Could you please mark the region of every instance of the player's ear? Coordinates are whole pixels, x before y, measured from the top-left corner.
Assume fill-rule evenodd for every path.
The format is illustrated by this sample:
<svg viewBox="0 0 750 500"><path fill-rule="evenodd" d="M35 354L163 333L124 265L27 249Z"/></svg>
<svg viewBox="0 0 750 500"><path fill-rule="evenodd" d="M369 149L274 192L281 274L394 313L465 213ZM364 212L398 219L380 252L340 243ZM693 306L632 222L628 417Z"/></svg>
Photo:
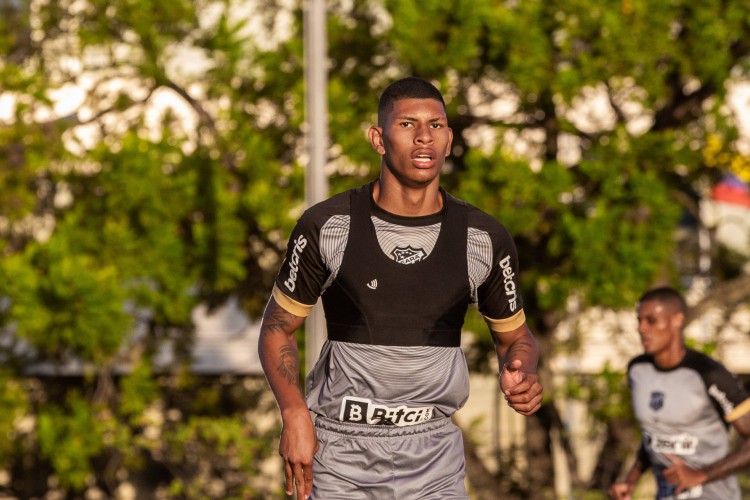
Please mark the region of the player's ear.
<svg viewBox="0 0 750 500"><path fill-rule="evenodd" d="M684 324L685 320L685 314L681 312L676 312L678 313L673 314L670 319L673 328L677 330L681 330Z"/></svg>
<svg viewBox="0 0 750 500"><path fill-rule="evenodd" d="M378 126L371 126L368 132L368 136L371 144L373 148L378 154L383 155L385 154L385 149L383 141L383 129Z"/></svg>

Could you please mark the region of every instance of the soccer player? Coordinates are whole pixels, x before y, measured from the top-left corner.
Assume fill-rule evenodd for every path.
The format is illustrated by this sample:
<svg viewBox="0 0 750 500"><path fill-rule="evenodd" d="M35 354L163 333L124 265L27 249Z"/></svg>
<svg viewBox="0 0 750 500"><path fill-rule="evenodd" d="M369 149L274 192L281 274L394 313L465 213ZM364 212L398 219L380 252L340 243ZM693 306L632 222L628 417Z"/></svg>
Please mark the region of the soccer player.
<svg viewBox="0 0 750 500"><path fill-rule="evenodd" d="M464 487L465 469L462 436L449 417L467 401L469 389L468 369L459 341L467 306L477 304L492 333L501 369L500 384L509 405L524 416L539 409L543 392L537 376L538 346L525 320L519 285L518 259L514 242L505 228L489 215L445 192L440 186L440 173L453 142L442 95L431 83L419 78L405 78L390 85L379 98L378 124L369 128L369 141L381 158L381 173L375 181L332 197L308 209L296 224L262 320L259 349L263 369L278 403L283 423L279 452L285 461L287 493L291 495L296 485L297 499L405 499L468 498ZM306 398L298 384L299 356L294 334L321 295L325 312L328 337L317 363L306 378Z"/></svg>
<svg viewBox="0 0 750 500"><path fill-rule="evenodd" d="M609 491L611 497L620 500L630 500L638 478L650 467L657 478L657 499L706 499L723 500L740 499L740 489L734 473L750 463L750 399L738 380L718 361L686 347L683 332L687 308L683 296L670 286L648 290L641 298L637 307L639 331L644 352L629 362L628 373L633 408L642 430L642 441L635 461L623 481L614 484ZM743 440L739 446L730 451L728 429L731 424Z"/></svg>

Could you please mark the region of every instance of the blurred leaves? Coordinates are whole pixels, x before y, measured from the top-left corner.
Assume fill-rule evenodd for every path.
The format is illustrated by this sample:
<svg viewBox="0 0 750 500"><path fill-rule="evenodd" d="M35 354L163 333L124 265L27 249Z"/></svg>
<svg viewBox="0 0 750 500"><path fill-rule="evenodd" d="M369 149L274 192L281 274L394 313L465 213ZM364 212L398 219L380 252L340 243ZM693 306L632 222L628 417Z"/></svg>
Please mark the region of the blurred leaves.
<svg viewBox="0 0 750 500"><path fill-rule="evenodd" d="M62 409L54 405L48 405L39 412L38 435L42 455L51 461L53 467L64 487L82 491L88 479L93 474L91 458L100 453L104 446L102 435L107 421L93 416L92 411L96 411L78 393L72 392L67 402L67 409Z"/></svg>
<svg viewBox="0 0 750 500"><path fill-rule="evenodd" d="M260 495L247 481L268 453L274 433L260 429L243 411L262 406L249 391L204 384L187 373L194 334L191 313L202 302L215 309L233 295L254 318L261 314L291 228L303 208L306 155L302 2L105 0L0 3L0 351L8 368L0 386L0 437L0 463L9 467L25 456L42 456L40 474L49 469L66 489L80 491L94 484L111 494L120 482L117 470L163 470L173 498L239 498ZM455 145L442 181L448 190L499 218L515 237L521 261L524 309L535 331L548 342L572 297L585 305L627 306L656 279L678 281L680 272L673 264L675 226L723 169L746 176L747 160L727 97L731 82L748 81L750 26L747 1L545 1L455 0L427 3L413 0L328 3L329 178L332 194L370 180L378 173L379 159L366 140L366 129L375 122L378 94L396 78L415 74L435 81L445 96ZM33 366L60 366L83 366L85 377L77 382L31 383L23 371ZM623 408L612 387L616 374L606 374L590 386L602 399L602 418ZM166 374L153 371L152 360L168 344L176 355ZM492 349L487 335L478 344Z"/></svg>
<svg viewBox="0 0 750 500"><path fill-rule="evenodd" d="M21 383L10 374L3 371L0 374L0 464L5 464L17 453L20 447L18 427L22 418L27 414L29 403L27 395L24 390Z"/></svg>

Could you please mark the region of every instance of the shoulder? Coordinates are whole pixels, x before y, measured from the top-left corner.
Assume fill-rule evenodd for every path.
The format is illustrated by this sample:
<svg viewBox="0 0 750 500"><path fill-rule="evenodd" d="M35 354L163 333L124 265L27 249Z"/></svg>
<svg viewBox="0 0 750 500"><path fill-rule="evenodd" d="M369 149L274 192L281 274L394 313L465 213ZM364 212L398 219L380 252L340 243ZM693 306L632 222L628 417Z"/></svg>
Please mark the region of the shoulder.
<svg viewBox="0 0 750 500"><path fill-rule="evenodd" d="M493 241L505 239L512 239L510 233L500 221L491 215L479 208L461 199L448 195L453 201L466 207L469 228L481 232L489 234Z"/></svg>
<svg viewBox="0 0 750 500"><path fill-rule="evenodd" d="M317 203L305 210L298 220L297 224L298 228L305 232L312 232L317 233L327 223L336 217L349 216L350 212L350 198L351 190L336 194L327 199Z"/></svg>
<svg viewBox="0 0 750 500"><path fill-rule="evenodd" d="M717 360L703 353L689 348L681 364L683 367L692 369L698 372L705 378L717 374L729 373L725 366Z"/></svg>
<svg viewBox="0 0 750 500"><path fill-rule="evenodd" d="M333 215L348 215L350 210L350 198L352 190L348 190L334 195L325 200L317 203L305 210L301 218L316 219L324 219Z"/></svg>
<svg viewBox="0 0 750 500"><path fill-rule="evenodd" d="M723 399L728 394L730 398L736 402L743 400L747 397L741 382L737 376L726 368L721 362L703 353L689 349L681 365L682 367L693 370L698 374L703 381L707 390L712 397L719 399Z"/></svg>
<svg viewBox="0 0 750 500"><path fill-rule="evenodd" d="M636 356L630 360L627 367L627 371L629 372L638 366L649 365L654 365L653 358L649 355L645 354L641 354Z"/></svg>
<svg viewBox="0 0 750 500"><path fill-rule="evenodd" d="M696 371L702 379L708 396L713 399L723 415L726 422L733 422L750 412L750 398L738 377L717 360L700 352L689 350L684 359L683 365Z"/></svg>
<svg viewBox="0 0 750 500"><path fill-rule="evenodd" d="M660 372L655 364L653 357L644 353L636 356L631 359L627 366L626 375L627 383L631 390L634 391L644 382L658 376Z"/></svg>

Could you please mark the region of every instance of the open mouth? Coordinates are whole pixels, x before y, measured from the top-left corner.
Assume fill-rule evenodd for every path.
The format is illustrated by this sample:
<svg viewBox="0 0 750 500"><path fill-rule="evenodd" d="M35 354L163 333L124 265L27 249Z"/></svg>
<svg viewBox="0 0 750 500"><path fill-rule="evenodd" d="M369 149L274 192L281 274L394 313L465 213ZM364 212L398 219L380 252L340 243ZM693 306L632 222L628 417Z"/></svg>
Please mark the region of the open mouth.
<svg viewBox="0 0 750 500"><path fill-rule="evenodd" d="M429 165L433 164L434 159L434 155L429 152L419 152L413 156L413 161L418 164Z"/></svg>

